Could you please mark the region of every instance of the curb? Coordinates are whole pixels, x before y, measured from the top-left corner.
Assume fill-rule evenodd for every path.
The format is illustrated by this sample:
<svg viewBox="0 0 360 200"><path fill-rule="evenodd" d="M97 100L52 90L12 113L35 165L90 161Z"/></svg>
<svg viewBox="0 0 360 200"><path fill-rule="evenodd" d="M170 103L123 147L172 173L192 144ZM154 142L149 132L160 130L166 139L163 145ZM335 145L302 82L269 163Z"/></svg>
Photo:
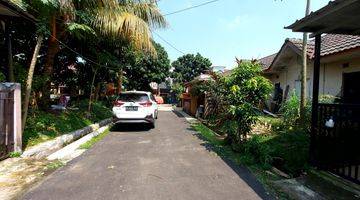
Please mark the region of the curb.
<svg viewBox="0 0 360 200"><path fill-rule="evenodd" d="M56 159L63 160L70 160L74 157L76 157L79 155L73 155L80 146L90 140L94 137L95 137L107 130L110 126L111 125L106 125L108 126L104 126L93 132L88 134L72 143L59 150L54 153L53 153L46 158L49 160L58 160ZM80 154L86 150L82 150L84 151L79 152Z"/></svg>
<svg viewBox="0 0 360 200"><path fill-rule="evenodd" d="M21 157L25 158L30 157L38 158L43 158L49 156L49 155L65 146L65 145L82 137L88 134L97 130L101 127L105 126L111 123L113 118L109 118L88 126L78 130L59 136L52 140L45 142L42 143L32 147L27 150L25 150L21 156Z"/></svg>
<svg viewBox="0 0 360 200"><path fill-rule="evenodd" d="M197 123L199 122L198 119L195 118L189 115L183 111L182 110L181 108L175 108L174 111L179 113L180 114L185 118L187 122L191 124L193 123Z"/></svg>

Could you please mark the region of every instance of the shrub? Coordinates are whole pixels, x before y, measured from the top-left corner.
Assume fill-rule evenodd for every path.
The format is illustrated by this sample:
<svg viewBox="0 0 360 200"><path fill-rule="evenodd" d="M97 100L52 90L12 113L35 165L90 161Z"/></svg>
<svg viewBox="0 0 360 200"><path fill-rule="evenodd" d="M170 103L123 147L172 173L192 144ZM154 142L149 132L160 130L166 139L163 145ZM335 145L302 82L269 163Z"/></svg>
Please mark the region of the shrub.
<svg viewBox="0 0 360 200"><path fill-rule="evenodd" d="M241 149L244 157L243 158L245 157L245 162L249 162L249 164L253 164L257 163L266 168L270 168L272 161L271 153L271 149L269 145L264 145L265 141L266 143L267 137L262 136L258 135L255 135L248 140L249 141L244 142Z"/></svg>
<svg viewBox="0 0 360 200"><path fill-rule="evenodd" d="M297 129L290 130L279 132L274 134L274 137L266 142L267 147L268 146L272 148L271 157L274 158L279 158L281 161L277 163L272 163L277 167L293 176L298 176L302 172L308 168L309 148L310 138L308 133L306 130L297 128Z"/></svg>
<svg viewBox="0 0 360 200"><path fill-rule="evenodd" d="M287 101L283 103L282 107L280 109L281 114L283 115L284 125L290 129L294 127L299 125L308 129L310 127L311 119L311 102L309 101L307 102L306 107L305 117L305 121L299 122L300 116L300 100L296 94L297 93L293 92L290 97Z"/></svg>
<svg viewBox="0 0 360 200"><path fill-rule="evenodd" d="M226 93L224 96L228 106L228 110L226 119L234 120L238 124L236 131L229 135L232 141L236 143L241 143L241 141L247 138L247 134L251 131L251 125L255 123L258 115L259 114L257 108L268 96L272 90L272 85L268 79L264 78L261 74L261 69L260 65L256 62L241 62L238 67L234 69L232 73L225 81L225 85L227 89L225 89Z"/></svg>

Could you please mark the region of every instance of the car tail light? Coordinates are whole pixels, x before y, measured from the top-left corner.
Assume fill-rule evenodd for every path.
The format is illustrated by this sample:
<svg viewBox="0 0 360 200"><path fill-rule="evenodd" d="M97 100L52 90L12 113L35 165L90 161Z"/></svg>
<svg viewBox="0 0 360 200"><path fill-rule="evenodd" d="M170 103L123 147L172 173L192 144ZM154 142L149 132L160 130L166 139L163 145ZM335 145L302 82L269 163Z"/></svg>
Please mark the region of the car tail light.
<svg viewBox="0 0 360 200"><path fill-rule="evenodd" d="M119 107L125 104L123 103L125 102L119 101L114 101L113 105L117 107Z"/></svg>
<svg viewBox="0 0 360 200"><path fill-rule="evenodd" d="M152 102L150 101L146 101L148 102L144 102L138 103L141 105L145 107L149 107L152 106Z"/></svg>

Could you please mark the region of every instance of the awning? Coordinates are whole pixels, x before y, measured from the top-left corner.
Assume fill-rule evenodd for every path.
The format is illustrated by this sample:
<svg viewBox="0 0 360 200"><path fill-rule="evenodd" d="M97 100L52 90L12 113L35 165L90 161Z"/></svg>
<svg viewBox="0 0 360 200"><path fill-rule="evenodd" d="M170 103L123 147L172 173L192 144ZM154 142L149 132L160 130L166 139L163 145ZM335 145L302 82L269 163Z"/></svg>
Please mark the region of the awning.
<svg viewBox="0 0 360 200"><path fill-rule="evenodd" d="M330 1L328 5L300 20L298 20L293 24L285 28L287 29L291 29L295 32L305 32L314 33L311 35L316 35L324 33L344 34L353 35L360 35L360 0L336 0L334 1Z"/></svg>

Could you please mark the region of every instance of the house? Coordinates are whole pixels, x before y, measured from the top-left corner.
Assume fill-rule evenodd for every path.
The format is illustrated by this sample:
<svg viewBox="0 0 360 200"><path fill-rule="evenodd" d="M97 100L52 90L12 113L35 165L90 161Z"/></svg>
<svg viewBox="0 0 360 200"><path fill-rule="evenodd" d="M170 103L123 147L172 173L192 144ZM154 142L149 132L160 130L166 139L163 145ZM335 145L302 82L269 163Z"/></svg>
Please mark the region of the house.
<svg viewBox="0 0 360 200"><path fill-rule="evenodd" d="M327 34L322 36L322 46L320 56L321 56L320 73L319 94L333 96L345 102L356 102L360 101L360 96L354 96L354 88L360 92L360 88L355 88L350 84L355 80L360 79L360 36L333 34ZM302 40L298 39L286 39L278 53L265 57L259 60L263 67L263 74L274 84L276 89L283 92L282 96L285 101L291 92L295 91L298 96L300 94L302 59ZM308 45L307 54L308 58L307 77L307 96L312 98L313 78L314 48L314 40L309 40Z"/></svg>
<svg viewBox="0 0 360 200"><path fill-rule="evenodd" d="M209 74L201 74L193 80L187 83L185 83L185 91L181 96L182 106L184 111L189 114L195 116L199 108L201 107L205 110L206 101L205 94L201 93L202 92L197 91L197 86L201 85L201 83L212 80L211 75Z"/></svg>
<svg viewBox="0 0 360 200"><path fill-rule="evenodd" d="M357 39L360 35L360 0L336 0L331 2L326 6L287 27L285 27L295 32L307 32L312 33L311 36L315 37L311 71L312 79L312 106L310 152L310 161L312 165L320 169L329 171L360 185L360 153L359 148L360 134L360 103L359 98L360 94L359 59L358 61L359 52L357 46ZM319 102L319 94L321 94L321 82L323 82L321 75L321 70L325 70L326 77L334 73L334 79L325 82L325 90L331 88L326 85L333 86L332 93L340 92L344 100L340 103L334 104L323 103ZM333 45L324 38L323 34L345 34L355 36L341 42L337 38L336 42L342 45ZM332 66L335 70L329 71ZM331 44L333 48L326 47Z"/></svg>

